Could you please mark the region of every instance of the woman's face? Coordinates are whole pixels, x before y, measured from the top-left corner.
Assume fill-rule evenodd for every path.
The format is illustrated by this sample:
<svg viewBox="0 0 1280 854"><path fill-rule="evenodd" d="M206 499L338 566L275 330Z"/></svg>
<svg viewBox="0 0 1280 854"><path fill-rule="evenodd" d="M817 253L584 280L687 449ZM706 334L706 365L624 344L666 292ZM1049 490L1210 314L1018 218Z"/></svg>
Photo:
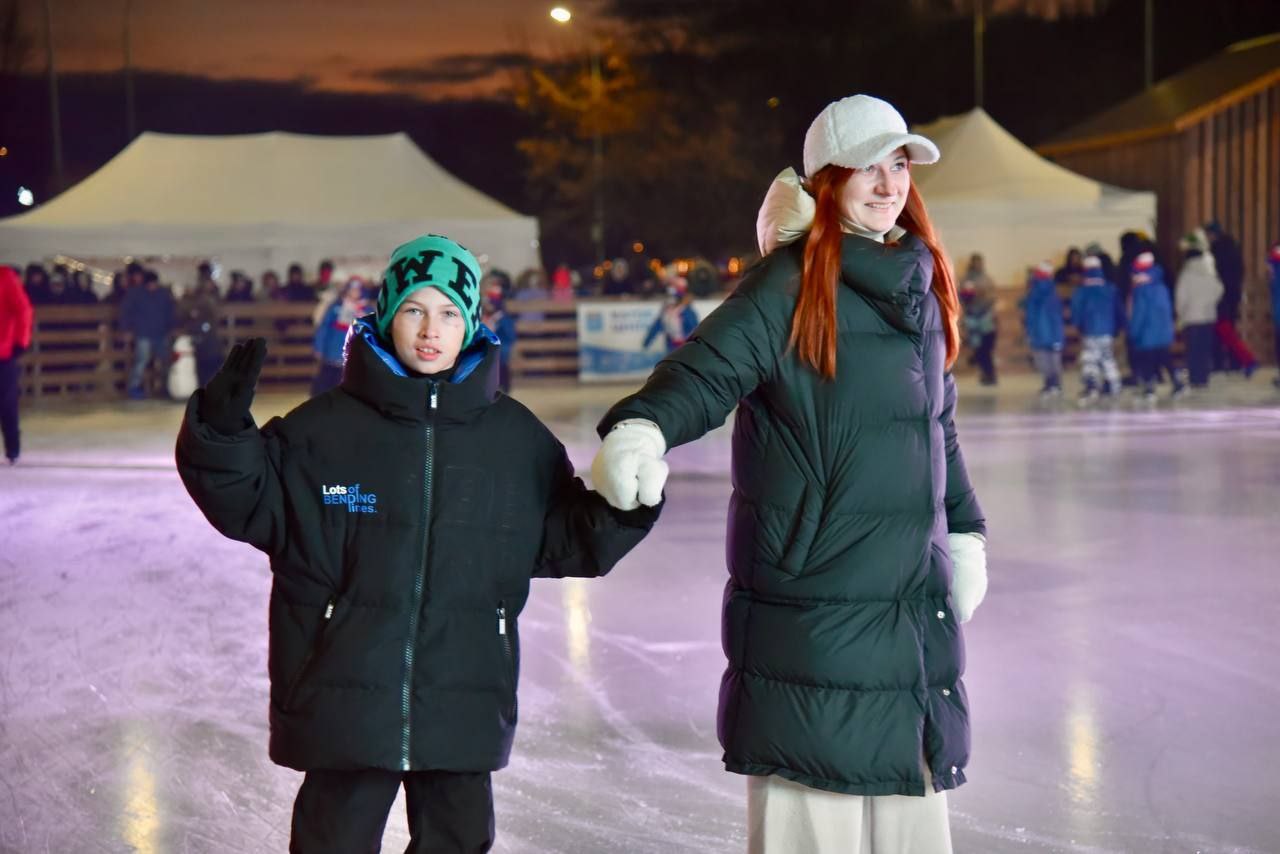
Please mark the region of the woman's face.
<svg viewBox="0 0 1280 854"><path fill-rule="evenodd" d="M900 148L879 162L854 171L840 192L839 201L843 215L854 224L870 232L881 234L887 233L896 223L904 208L910 188L910 167L905 148Z"/></svg>

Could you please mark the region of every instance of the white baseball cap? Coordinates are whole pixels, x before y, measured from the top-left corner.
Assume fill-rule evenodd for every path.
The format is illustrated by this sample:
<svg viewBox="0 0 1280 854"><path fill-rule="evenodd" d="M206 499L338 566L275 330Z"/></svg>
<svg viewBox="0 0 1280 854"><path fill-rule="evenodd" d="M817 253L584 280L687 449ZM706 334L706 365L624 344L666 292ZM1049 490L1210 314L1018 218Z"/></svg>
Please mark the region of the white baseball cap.
<svg viewBox="0 0 1280 854"><path fill-rule="evenodd" d="M822 110L807 131L804 144L804 167L806 175L811 177L828 164L851 168L862 168L878 162L900 147L906 147L908 159L913 163L930 164L937 162L941 156L937 146L926 137L908 132L905 120L890 103L874 97L860 94L835 101Z"/></svg>

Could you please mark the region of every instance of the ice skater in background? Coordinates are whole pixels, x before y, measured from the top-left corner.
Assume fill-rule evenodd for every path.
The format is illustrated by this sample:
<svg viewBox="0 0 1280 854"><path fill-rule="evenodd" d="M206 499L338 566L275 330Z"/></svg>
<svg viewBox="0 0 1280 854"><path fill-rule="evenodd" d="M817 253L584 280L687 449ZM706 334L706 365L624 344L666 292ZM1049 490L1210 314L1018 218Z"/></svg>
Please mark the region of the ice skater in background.
<svg viewBox="0 0 1280 854"><path fill-rule="evenodd" d="M1212 367L1218 304L1224 293L1224 286L1217 274L1214 259L1210 252L1207 238L1203 230L1197 229L1183 237L1181 242L1184 258L1175 289L1176 316L1183 333L1191 388L1196 389L1207 388Z"/></svg>
<svg viewBox="0 0 1280 854"><path fill-rule="evenodd" d="M1081 375L1083 386L1079 400L1082 406L1094 403L1102 396L1111 397L1120 390L1120 375L1114 352L1114 339L1116 334L1118 293L1116 286L1105 278L1103 264L1097 256L1086 256L1083 262L1083 279L1073 292L1070 305L1071 322L1080 333L1082 342L1080 360Z"/></svg>
<svg viewBox="0 0 1280 854"><path fill-rule="evenodd" d="M666 336L667 352L672 352L686 342L698 324L698 317L692 306L693 298L689 291L687 282L683 277L675 276L669 280L667 292L668 297L667 301L647 333L643 346L647 349L655 338L661 334Z"/></svg>
<svg viewBox="0 0 1280 854"><path fill-rule="evenodd" d="M1152 252L1143 252L1133 261L1131 308L1127 332L1132 342L1138 388L1142 401L1153 404L1156 399L1156 387L1162 369L1170 375L1173 385L1173 398L1180 398L1187 390L1173 364L1170 349L1174 340L1174 320L1172 306L1162 267L1156 263Z"/></svg>
<svg viewBox="0 0 1280 854"><path fill-rule="evenodd" d="M644 536L657 518L662 489L646 492L646 508L617 512L578 479L564 447L531 412L497 390L498 342L480 322L479 266L472 254L448 238L425 235L395 250L385 274L375 313L355 320L341 385L257 429L248 411L267 348L262 338L234 346L219 374L189 401L176 449L179 474L195 502L218 531L268 553L273 577L269 609L270 759L306 774L294 804L290 852L377 852L392 804L404 785L413 852L486 852L495 836L490 773L507 765L516 726L520 653L518 619L529 594L530 577L603 576Z"/></svg>
<svg viewBox="0 0 1280 854"><path fill-rule="evenodd" d="M1064 340L1063 306L1058 295L1052 264L1045 260L1031 271L1027 294L1022 301L1025 328L1034 363L1043 380L1041 395L1044 399L1062 395L1062 352Z"/></svg>
<svg viewBox="0 0 1280 854"><path fill-rule="evenodd" d="M369 307L365 301L365 281L358 277L350 277L343 290L322 314L314 332L313 347L320 364L311 387L311 396L315 397L338 386L342 380L347 336L356 319L366 313Z"/></svg>
<svg viewBox="0 0 1280 854"><path fill-rule="evenodd" d="M968 268L959 286L959 298L963 308L962 325L966 344L973 352L972 358L979 368L981 386L993 386L997 384L994 356L997 334L996 311L996 285L986 273L982 254L974 253L970 259Z"/></svg>
<svg viewBox="0 0 1280 854"><path fill-rule="evenodd" d="M0 423L6 460L12 466L20 455L19 398L21 371L19 357L31 346L34 318L32 305L28 297L19 273L11 267L0 265Z"/></svg>
<svg viewBox="0 0 1280 854"><path fill-rule="evenodd" d="M509 394L511 390L511 362L518 337L515 318L506 311L507 289L497 277L492 274L485 279L486 285L483 295L483 321L498 337L500 346L499 357L499 386L504 393Z"/></svg>

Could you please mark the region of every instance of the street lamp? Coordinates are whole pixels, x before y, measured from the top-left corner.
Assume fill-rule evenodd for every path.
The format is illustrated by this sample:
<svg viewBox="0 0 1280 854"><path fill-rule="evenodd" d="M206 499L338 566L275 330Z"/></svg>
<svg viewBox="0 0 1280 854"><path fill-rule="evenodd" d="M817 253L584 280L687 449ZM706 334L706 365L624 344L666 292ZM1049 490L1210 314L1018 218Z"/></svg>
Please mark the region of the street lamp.
<svg viewBox="0 0 1280 854"><path fill-rule="evenodd" d="M593 221L591 227L591 237L597 261L606 260L605 245L605 210L603 184L604 180L604 153L599 108L603 93L601 66L599 52L594 38L589 38L590 70L590 105L588 109L595 112L592 123L592 157L594 196ZM550 11L550 15L558 24L567 25L572 21L572 13L567 7L557 6Z"/></svg>

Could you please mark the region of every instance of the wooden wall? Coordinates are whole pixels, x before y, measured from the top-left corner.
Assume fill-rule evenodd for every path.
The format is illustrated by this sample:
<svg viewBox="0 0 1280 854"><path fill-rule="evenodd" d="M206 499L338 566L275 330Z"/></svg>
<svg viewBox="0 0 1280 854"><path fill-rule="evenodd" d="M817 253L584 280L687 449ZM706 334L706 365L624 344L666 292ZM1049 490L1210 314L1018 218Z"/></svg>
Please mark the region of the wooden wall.
<svg viewBox="0 0 1280 854"><path fill-rule="evenodd" d="M1076 172L1125 188L1149 190L1158 193L1158 246L1176 273L1177 243L1182 234L1215 218L1242 245L1246 274L1241 330L1262 360L1271 361L1273 328L1265 256L1270 243L1280 239L1280 83L1224 107L1172 135L1055 155L1051 159Z"/></svg>

